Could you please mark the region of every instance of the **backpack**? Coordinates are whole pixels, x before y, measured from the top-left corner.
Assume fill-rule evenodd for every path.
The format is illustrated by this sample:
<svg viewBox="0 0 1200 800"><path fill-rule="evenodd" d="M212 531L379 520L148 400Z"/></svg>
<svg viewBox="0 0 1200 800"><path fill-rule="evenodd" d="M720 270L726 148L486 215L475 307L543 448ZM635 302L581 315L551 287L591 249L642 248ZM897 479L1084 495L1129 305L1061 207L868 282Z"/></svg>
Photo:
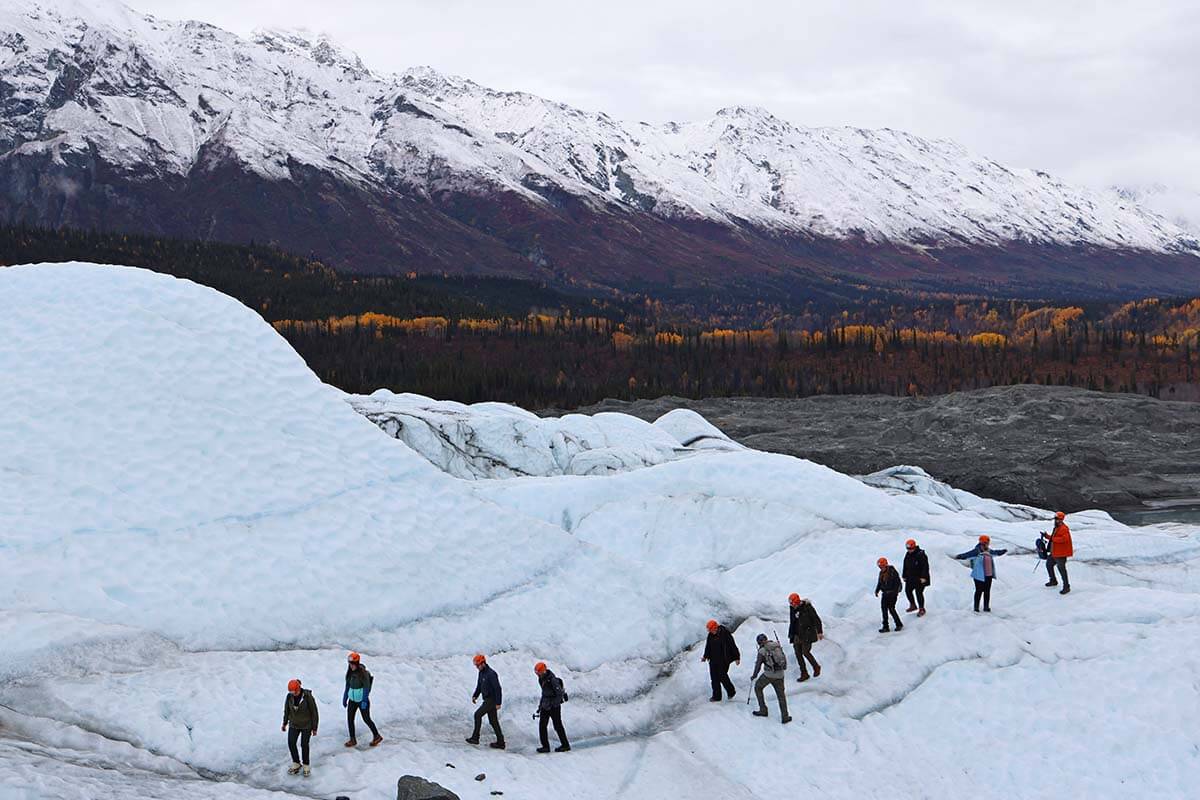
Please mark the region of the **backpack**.
<svg viewBox="0 0 1200 800"><path fill-rule="evenodd" d="M559 703L566 703L569 699L569 697L565 690L564 684L561 678L554 676L554 685L557 698Z"/></svg>
<svg viewBox="0 0 1200 800"><path fill-rule="evenodd" d="M1049 557L1046 541L1045 539L1039 536L1035 543L1035 545L1039 560L1045 560Z"/></svg>
<svg viewBox="0 0 1200 800"><path fill-rule="evenodd" d="M765 652L764 665L768 671L775 672L787 671L787 660L786 655L779 644L769 642L765 647Z"/></svg>

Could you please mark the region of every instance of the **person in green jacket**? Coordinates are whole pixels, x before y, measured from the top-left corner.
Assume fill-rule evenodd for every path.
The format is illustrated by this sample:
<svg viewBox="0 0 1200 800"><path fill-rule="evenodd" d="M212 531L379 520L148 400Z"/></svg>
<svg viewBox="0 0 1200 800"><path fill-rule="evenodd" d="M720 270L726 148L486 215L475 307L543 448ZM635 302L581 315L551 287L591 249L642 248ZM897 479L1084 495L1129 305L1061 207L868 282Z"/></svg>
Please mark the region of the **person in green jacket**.
<svg viewBox="0 0 1200 800"><path fill-rule="evenodd" d="M348 656L348 661L343 698L343 706L347 708L347 719L349 738L343 746L350 748L357 746L355 719L357 713L361 712L362 719L367 724L373 735L370 747L376 747L384 740L370 716L369 709L370 704L369 697L373 682L372 674L362 665L360 655L356 652L351 652Z"/></svg>
<svg viewBox="0 0 1200 800"><path fill-rule="evenodd" d="M302 770L306 778L312 773L309 758L310 736L316 736L319 722L319 712L317 704L310 690L303 689L299 679L291 679L288 684L288 692L284 702L282 731L288 731L288 745L292 760L288 773L294 775ZM300 751L296 748L299 740Z"/></svg>

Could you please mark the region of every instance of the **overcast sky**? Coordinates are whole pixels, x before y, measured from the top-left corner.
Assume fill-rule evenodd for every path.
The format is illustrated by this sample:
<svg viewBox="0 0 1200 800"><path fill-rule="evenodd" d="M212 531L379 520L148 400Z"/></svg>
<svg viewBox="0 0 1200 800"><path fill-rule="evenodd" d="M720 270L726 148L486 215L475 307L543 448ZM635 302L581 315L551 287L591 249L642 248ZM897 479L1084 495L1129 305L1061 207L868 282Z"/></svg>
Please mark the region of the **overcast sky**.
<svg viewBox="0 0 1200 800"><path fill-rule="evenodd" d="M900 128L926 136L950 138L1005 163L1051 171L1073 180L1094 184L1159 182L1200 194L1200 2L1078 2L1066 0L824 2L669 0L145 0L125 0L137 9L163 17L200 19L243 34L259 27L303 27L330 34L380 72L424 64L499 89L519 89L619 118L652 121L698 119L728 105L759 105L796 124Z"/></svg>

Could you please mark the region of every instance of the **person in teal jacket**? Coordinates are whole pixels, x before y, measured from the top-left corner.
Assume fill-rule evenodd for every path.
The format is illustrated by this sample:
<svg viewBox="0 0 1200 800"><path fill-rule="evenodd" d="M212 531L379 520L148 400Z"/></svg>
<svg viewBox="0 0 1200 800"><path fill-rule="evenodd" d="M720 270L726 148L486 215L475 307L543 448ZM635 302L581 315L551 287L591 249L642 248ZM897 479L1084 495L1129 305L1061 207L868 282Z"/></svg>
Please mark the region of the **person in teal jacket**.
<svg viewBox="0 0 1200 800"><path fill-rule="evenodd" d="M991 586L995 576L994 558L1006 554L1006 549L990 550L990 537L986 535L981 535L975 548L954 557L960 560L970 560L973 579L975 583L974 604L974 610L977 614L980 610L980 600L983 599L983 612L990 612L990 596Z"/></svg>
<svg viewBox="0 0 1200 800"><path fill-rule="evenodd" d="M383 740L369 713L370 702L369 697L374 678L361 662L361 656L356 652L351 652L348 656L348 660L343 697L343 706L347 708L347 719L349 738L345 743L346 747L351 748L357 745L355 720L356 714L360 714L374 736L369 745L376 748Z"/></svg>

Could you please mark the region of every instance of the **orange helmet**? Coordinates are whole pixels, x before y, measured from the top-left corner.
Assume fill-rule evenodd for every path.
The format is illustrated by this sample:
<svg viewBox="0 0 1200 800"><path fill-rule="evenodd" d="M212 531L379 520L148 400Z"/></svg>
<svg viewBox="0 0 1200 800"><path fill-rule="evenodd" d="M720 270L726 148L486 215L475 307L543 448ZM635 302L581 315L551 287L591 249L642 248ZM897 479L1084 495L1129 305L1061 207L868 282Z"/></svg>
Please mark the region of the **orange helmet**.
<svg viewBox="0 0 1200 800"><path fill-rule="evenodd" d="M709 633L714 633L719 626L716 620L711 619L707 622L706 627Z"/></svg>
<svg viewBox="0 0 1200 800"><path fill-rule="evenodd" d="M361 657L359 653L355 652L350 652L348 656L348 663L360 663Z"/></svg>
<svg viewBox="0 0 1200 800"><path fill-rule="evenodd" d="M476 654L473 658L473 664L478 667L486 663L486 657L482 654Z"/></svg>
<svg viewBox="0 0 1200 800"><path fill-rule="evenodd" d="M916 547L916 540L911 538L906 541L906 548L912 549Z"/></svg>
<svg viewBox="0 0 1200 800"><path fill-rule="evenodd" d="M877 566L881 568L888 566L888 561L885 557L880 557L877 561Z"/></svg>
<svg viewBox="0 0 1200 800"><path fill-rule="evenodd" d="M538 661L534 666L534 670L537 675L542 675L547 669L547 665L543 662Z"/></svg>
<svg viewBox="0 0 1200 800"><path fill-rule="evenodd" d="M984 544L990 544L990 536L986 535L980 535L978 539L979 543Z"/></svg>
<svg viewBox="0 0 1200 800"><path fill-rule="evenodd" d="M287 683L288 691L293 693L299 691L301 687L301 681L298 679L292 679Z"/></svg>
<svg viewBox="0 0 1200 800"><path fill-rule="evenodd" d="M790 593L788 600L790 605L794 606L799 605L801 598L798 593Z"/></svg>
<svg viewBox="0 0 1200 800"><path fill-rule="evenodd" d="M1065 519L1065 513L1061 511L1057 511L1055 514L1055 519L1061 521Z"/></svg>

